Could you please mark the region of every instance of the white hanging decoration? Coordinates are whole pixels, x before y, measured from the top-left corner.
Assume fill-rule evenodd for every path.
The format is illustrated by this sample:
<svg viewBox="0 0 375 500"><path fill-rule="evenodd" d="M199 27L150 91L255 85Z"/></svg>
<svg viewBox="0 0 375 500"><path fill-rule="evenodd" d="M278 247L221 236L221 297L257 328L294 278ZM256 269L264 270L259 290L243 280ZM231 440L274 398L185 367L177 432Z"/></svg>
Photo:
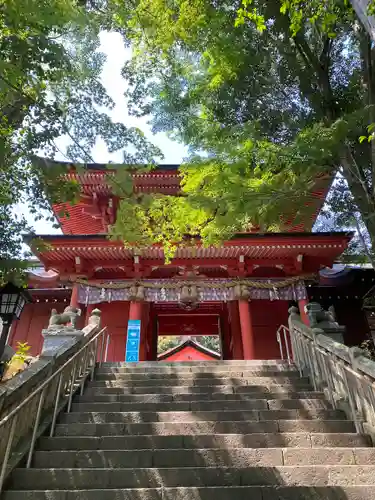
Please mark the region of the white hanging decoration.
<svg viewBox="0 0 375 500"><path fill-rule="evenodd" d="M270 300L273 301L278 299L279 297L277 288L275 286L269 289ZM271 280L268 280L268 282L271 286L272 283Z"/></svg>
<svg viewBox="0 0 375 500"><path fill-rule="evenodd" d="M105 288L103 288L101 289L100 298L102 300L104 300L106 295L106 291Z"/></svg>

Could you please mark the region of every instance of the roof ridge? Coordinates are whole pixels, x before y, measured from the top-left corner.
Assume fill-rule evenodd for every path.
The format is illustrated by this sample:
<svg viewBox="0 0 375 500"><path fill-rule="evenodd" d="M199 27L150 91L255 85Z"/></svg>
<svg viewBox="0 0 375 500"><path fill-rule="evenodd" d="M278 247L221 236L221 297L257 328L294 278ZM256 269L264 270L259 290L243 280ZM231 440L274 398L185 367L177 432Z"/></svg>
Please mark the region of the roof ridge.
<svg viewBox="0 0 375 500"><path fill-rule="evenodd" d="M190 338L169 349L158 355L158 360L162 360L171 355L176 353L189 346L193 347L205 354L210 355L218 359L221 359L221 355L217 352L210 349L204 346L198 342Z"/></svg>

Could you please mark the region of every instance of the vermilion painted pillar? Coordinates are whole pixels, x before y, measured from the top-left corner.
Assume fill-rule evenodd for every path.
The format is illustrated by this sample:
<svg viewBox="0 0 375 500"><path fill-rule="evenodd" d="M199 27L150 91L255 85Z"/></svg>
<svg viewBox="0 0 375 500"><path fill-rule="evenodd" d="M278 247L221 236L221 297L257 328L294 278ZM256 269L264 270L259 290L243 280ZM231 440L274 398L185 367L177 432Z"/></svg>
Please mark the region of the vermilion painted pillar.
<svg viewBox="0 0 375 500"><path fill-rule="evenodd" d="M254 334L252 326L249 303L247 300L241 299L238 302L241 331L243 347L243 356L245 360L250 360L255 359L255 353Z"/></svg>
<svg viewBox="0 0 375 500"><path fill-rule="evenodd" d="M308 299L300 299L298 302L299 309L300 313L301 319L306 325L309 325L309 321L307 313L305 311L305 307L308 303Z"/></svg>
<svg viewBox="0 0 375 500"><path fill-rule="evenodd" d="M72 307L79 308L78 295L79 286L76 282L72 287L72 291L70 301L70 306Z"/></svg>
<svg viewBox="0 0 375 500"><path fill-rule="evenodd" d="M132 301L131 303L130 301L129 318L127 319L132 320L141 320L142 318L142 302L134 301Z"/></svg>
<svg viewBox="0 0 375 500"><path fill-rule="evenodd" d="M148 329L149 321L150 307L150 303L146 302L143 302L142 310L141 329L140 355L140 361L147 361L147 357L149 341L148 335L149 331Z"/></svg>
<svg viewBox="0 0 375 500"><path fill-rule="evenodd" d="M142 321L143 303L142 301L131 301L130 303L129 314L128 320L139 320L141 323L140 341L139 352L139 361L144 361L144 341L145 331L144 326Z"/></svg>
<svg viewBox="0 0 375 500"><path fill-rule="evenodd" d="M230 327L231 335L233 339L233 359L240 360L244 359L243 352L241 329L239 315L239 309L236 301L232 301L228 303L228 310L230 313Z"/></svg>

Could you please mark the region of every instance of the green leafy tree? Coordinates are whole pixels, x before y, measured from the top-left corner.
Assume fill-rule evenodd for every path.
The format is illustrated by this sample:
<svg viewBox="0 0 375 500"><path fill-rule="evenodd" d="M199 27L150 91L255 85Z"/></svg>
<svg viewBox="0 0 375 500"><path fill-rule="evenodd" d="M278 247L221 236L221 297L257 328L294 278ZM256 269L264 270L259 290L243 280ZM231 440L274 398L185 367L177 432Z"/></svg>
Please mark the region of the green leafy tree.
<svg viewBox="0 0 375 500"><path fill-rule="evenodd" d="M0 15L0 226L1 233L0 250L0 281L4 281L23 269L20 232L28 227L23 218L14 219L13 208L16 203L23 203L38 220L41 210L50 208L50 202L75 202L78 186L72 182L61 181L59 169L49 170L34 160L34 155L42 151L45 156L53 157L58 152L73 162L92 162L91 150L97 140L102 138L110 152L123 150L125 163L147 163L158 153L145 139L140 130L113 122L106 112L115 106L99 79L105 57L98 51L100 30L111 29L113 23L111 19L116 2L108 2L106 10L103 2L68 0L14 0L3 3ZM69 145L66 151L60 151L55 141L59 137L67 137Z"/></svg>
<svg viewBox="0 0 375 500"><path fill-rule="evenodd" d="M220 344L220 340L218 336L198 336L194 338L196 339L195 340L202 345L207 348L218 353L220 353L221 348Z"/></svg>
<svg viewBox="0 0 375 500"><path fill-rule="evenodd" d="M168 336L159 336L158 339L158 354L160 354L180 344L180 337L178 336L174 336L170 335Z"/></svg>
<svg viewBox="0 0 375 500"><path fill-rule="evenodd" d="M118 19L120 29L129 30L135 49L133 58L123 70L130 83L128 96L132 112L139 115L152 113L154 130L167 132L173 138L190 146L190 156L181 170L183 175L183 196L172 199L166 196L145 197L136 203L126 200L120 208L119 224L113 230L128 243L137 232L143 245L161 241L172 256L175 243L181 241L190 242L185 235L201 235L205 243L216 243L254 225L266 230L281 230L287 219L295 217L295 223L305 219L314 209L313 189L320 174L332 178L339 172L346 181L346 191L339 190L334 206L349 218L358 213L365 226L373 247L375 240L375 141L367 139L375 122L375 62L371 39L346 0L275 1L183 0L140 0L132 14ZM125 213L134 215L131 227L124 227Z"/></svg>

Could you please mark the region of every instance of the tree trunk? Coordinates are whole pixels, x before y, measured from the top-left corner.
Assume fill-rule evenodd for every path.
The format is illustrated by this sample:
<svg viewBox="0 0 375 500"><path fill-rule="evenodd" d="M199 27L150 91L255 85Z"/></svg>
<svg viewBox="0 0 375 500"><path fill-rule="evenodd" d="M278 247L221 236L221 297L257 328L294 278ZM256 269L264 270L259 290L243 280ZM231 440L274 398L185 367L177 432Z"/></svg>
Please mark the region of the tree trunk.
<svg viewBox="0 0 375 500"><path fill-rule="evenodd" d="M367 12L369 3L369 0L351 0L352 5L356 13L363 25L366 30L373 40L375 41L375 20L374 16L369 16Z"/></svg>
<svg viewBox="0 0 375 500"><path fill-rule="evenodd" d="M361 215L370 237L372 248L375 248L375 198L371 189L371 192L362 173L358 166L348 144L341 152L341 163L343 170L343 174L348 184L351 193Z"/></svg>

